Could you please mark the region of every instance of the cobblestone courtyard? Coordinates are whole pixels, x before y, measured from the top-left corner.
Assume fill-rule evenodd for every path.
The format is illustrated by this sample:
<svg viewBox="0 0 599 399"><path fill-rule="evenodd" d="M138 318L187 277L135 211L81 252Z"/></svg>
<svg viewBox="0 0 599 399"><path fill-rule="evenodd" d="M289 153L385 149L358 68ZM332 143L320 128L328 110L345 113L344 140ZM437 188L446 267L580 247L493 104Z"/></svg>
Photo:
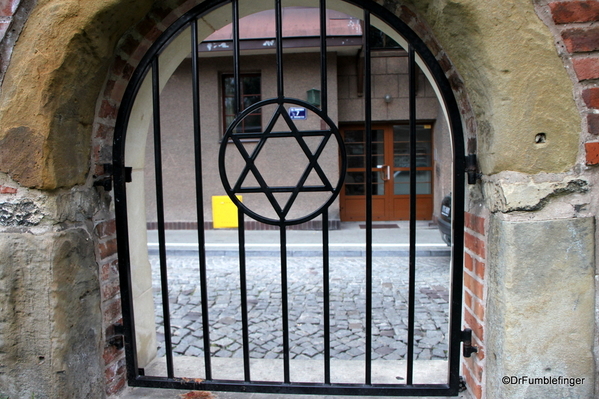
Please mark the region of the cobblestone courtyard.
<svg viewBox="0 0 599 399"><path fill-rule="evenodd" d="M396 360L404 358L407 351L407 308L408 286L407 257L373 257L373 290L372 359ZM365 276L364 257L330 257L330 274L331 357L340 360L364 359L365 325ZM290 349L292 359L322 359L324 355L323 322L323 292L322 259L318 257L289 257L288 262ZM280 258L276 257L247 257L247 275L250 351L250 358L279 359L283 357L281 320ZM420 360L447 359L449 257L417 257L415 320L415 358ZM216 357L242 358L242 339L239 282L239 260L235 257L208 257L207 261L211 354ZM175 355L202 356L203 350L198 258L193 256L169 256L169 296L171 315L173 351ZM159 356L164 356L164 334L162 324L162 303L158 270L158 256L152 256L155 305L158 329Z"/></svg>

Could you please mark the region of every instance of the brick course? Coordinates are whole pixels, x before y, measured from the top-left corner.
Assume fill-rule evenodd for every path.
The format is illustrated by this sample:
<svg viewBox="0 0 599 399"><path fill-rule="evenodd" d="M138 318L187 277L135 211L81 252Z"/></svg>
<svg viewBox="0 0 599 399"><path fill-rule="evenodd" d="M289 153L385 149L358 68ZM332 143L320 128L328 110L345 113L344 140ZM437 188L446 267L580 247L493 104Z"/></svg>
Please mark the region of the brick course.
<svg viewBox="0 0 599 399"><path fill-rule="evenodd" d="M586 160L586 164L589 165L598 165L599 163L599 142L587 142L586 144L585 142Z"/></svg>
<svg viewBox="0 0 599 399"><path fill-rule="evenodd" d="M587 119L588 129L589 133L596 136L599 135L599 114L589 114L588 116L587 114Z"/></svg>
<svg viewBox="0 0 599 399"><path fill-rule="evenodd" d="M17 192L17 188L1 185L0 186L0 194L16 194Z"/></svg>
<svg viewBox="0 0 599 399"><path fill-rule="evenodd" d="M599 50L599 27L594 28L577 28L565 30L561 33L568 52L573 53L590 52Z"/></svg>
<svg viewBox="0 0 599 399"><path fill-rule="evenodd" d="M485 304L486 238L485 217L466 212L464 217L465 223L464 284L464 318L465 328L470 328L473 333L473 340L472 344L478 348L478 352L467 358L463 359L462 372L466 380L467 388L471 396L478 399L484 397L484 352Z"/></svg>
<svg viewBox="0 0 599 399"><path fill-rule="evenodd" d="M595 109L599 109L599 87L594 87L586 89L585 89L582 94L583 99L587 107Z"/></svg>
<svg viewBox="0 0 599 399"><path fill-rule="evenodd" d="M577 23L599 21L599 1L570 1L568 2L554 2L549 4L553 19L556 24Z"/></svg>
<svg viewBox="0 0 599 399"><path fill-rule="evenodd" d="M2 4L0 6L0 16L4 17L8 17L13 16L20 2L20 0L3 0Z"/></svg>
<svg viewBox="0 0 599 399"><path fill-rule="evenodd" d="M485 259L485 242L481 239L467 232L465 234L465 246L473 251L473 253Z"/></svg>
<svg viewBox="0 0 599 399"><path fill-rule="evenodd" d="M590 80L595 79L599 79L599 56L591 56L593 57L581 58L577 58L573 59L573 64L577 77L579 81Z"/></svg>

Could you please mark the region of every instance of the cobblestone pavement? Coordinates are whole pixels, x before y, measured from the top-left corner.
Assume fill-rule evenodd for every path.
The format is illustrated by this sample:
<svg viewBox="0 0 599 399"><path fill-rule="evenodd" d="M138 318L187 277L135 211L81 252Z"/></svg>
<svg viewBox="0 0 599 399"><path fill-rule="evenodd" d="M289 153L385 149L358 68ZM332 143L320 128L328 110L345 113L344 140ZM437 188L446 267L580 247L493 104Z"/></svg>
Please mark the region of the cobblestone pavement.
<svg viewBox="0 0 599 399"><path fill-rule="evenodd" d="M405 357L407 337L408 258L373 257L372 359L396 360ZM330 266L331 355L335 360L364 359L365 325L365 285L364 258L352 257L331 257ZM290 349L291 359L322 359L324 355L322 259L318 257L289 257L288 262ZM252 358L274 359L283 357L281 310L280 259L276 257L247 257L247 266L250 354ZM450 257L417 257L415 317L415 358L422 360L447 358L449 263ZM207 262L211 355L218 357L242 358L242 337L239 283L239 260L235 257L208 257ZM203 356L198 258L190 256L168 256L169 288L173 349L175 355ZM151 257L160 356L164 356L164 337L157 255Z"/></svg>

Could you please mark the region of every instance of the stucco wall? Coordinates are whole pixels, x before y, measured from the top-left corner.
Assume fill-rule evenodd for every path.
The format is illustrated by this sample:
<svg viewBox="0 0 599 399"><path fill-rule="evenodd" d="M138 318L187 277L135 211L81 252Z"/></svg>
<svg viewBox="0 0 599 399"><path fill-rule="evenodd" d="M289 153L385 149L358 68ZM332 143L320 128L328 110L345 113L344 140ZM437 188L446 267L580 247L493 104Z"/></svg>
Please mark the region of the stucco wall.
<svg viewBox="0 0 599 399"><path fill-rule="evenodd" d="M403 51L390 52L386 51L374 51L371 59L372 79L372 121L409 121L409 108L408 65L407 53ZM358 69L356 64L364 61L353 56L339 57L339 118L341 123L356 122L363 122L365 118L364 113L364 101L362 93L358 93ZM436 95L427 79L419 72L417 87L416 100L416 116L418 120L430 121L435 120L438 115L439 104ZM384 99L386 95L391 96L391 102L387 103Z"/></svg>
<svg viewBox="0 0 599 399"><path fill-rule="evenodd" d="M169 80L161 95L161 114L165 209L165 221L170 222L196 222L195 179L191 98L191 62L187 58ZM221 137L224 132L221 101L222 81L221 74L232 72L232 58L205 58L200 61L201 129L202 134L204 205L206 221L212 221L212 196L225 194L218 172L218 155ZM375 53L372 60L373 121L401 122L408 120L408 85L407 54L402 51ZM329 70L329 116L338 124L353 122L364 123L363 99L358 93L356 57L330 54L328 62ZM435 93L425 76L419 73L416 108L418 120L432 122L440 118L435 128L434 145L438 171L435 175L435 202L434 213L438 210L441 198L451 192L451 147L449 133ZM284 60L285 70L286 95L293 98L306 99L306 90L320 86L318 53L287 54ZM275 58L272 54L241 57L242 72L262 74L262 100L276 96ZM283 150L286 144L281 142L282 146L268 147L261 156L270 163L263 171L267 182L274 184L284 176L277 165L293 164L299 167L305 163L299 146L293 155ZM150 128L146 150L145 186L146 190L147 222L157 221L154 167L154 142ZM332 176L337 177L338 159L335 151L328 151L320 158L324 170L330 170ZM339 219L339 206L337 200L328 215L334 219ZM264 110L261 126L266 127L272 115ZM313 123L312 128L320 129L320 123L313 114L306 123ZM267 211L269 204L255 200L256 209ZM230 166L235 170L240 169L240 160ZM308 206L298 208L298 213L308 211ZM390 103L384 102L387 94L393 98ZM229 144L229 151L233 152L233 144ZM253 201L247 195L245 201ZM299 155L295 160L289 157Z"/></svg>
<svg viewBox="0 0 599 399"><path fill-rule="evenodd" d="M195 162L193 148L193 125L191 103L191 64L187 59L177 70L161 94L162 137L165 207L165 220L170 222L187 221L196 222ZM221 73L232 73L232 58L202 58L200 64L200 100L205 221L212 221L212 196L226 195L219 175L218 156L224 131L221 100L222 82ZM289 151L290 146L296 144L294 139L282 140L270 140L261 153L256 162L270 185L294 184L282 170L289 165L307 165L307 159L299 147ZM284 57L285 93L288 97L306 100L306 91L315 87L320 87L320 62L318 53L289 54ZM273 53L260 56L244 56L241 60L241 72L261 73L262 100L276 97L276 62ZM154 168L154 144L150 128L146 150L146 167L145 171L146 187L147 221L156 222L156 205ZM337 124L337 66L335 53L328 56L329 117ZM338 178L338 157L335 148L327 148L319 160L324 171L331 174L332 181ZM275 217L264 197L256 198L246 194L243 202L270 217ZM235 156L235 145L230 143L227 147L229 169L238 172L245 163L239 156ZM320 118L310 113L305 121L297 121L298 129L321 129ZM261 125L266 128L272 116L273 107L263 108ZM300 202L295 209L297 215L310 213L309 204ZM337 202L330 210L330 219L338 219L339 208ZM288 130L287 126L277 123L276 129ZM249 152L256 144L247 143Z"/></svg>

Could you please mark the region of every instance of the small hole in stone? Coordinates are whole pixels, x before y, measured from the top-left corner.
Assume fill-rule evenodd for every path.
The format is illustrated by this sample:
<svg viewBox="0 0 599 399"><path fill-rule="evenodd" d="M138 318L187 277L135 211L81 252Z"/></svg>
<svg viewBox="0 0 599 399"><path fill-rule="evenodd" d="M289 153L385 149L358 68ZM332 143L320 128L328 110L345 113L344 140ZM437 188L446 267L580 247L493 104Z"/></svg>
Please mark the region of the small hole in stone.
<svg viewBox="0 0 599 399"><path fill-rule="evenodd" d="M541 143L545 143L546 141L546 134L544 133L538 133L535 137L535 143L539 144Z"/></svg>

